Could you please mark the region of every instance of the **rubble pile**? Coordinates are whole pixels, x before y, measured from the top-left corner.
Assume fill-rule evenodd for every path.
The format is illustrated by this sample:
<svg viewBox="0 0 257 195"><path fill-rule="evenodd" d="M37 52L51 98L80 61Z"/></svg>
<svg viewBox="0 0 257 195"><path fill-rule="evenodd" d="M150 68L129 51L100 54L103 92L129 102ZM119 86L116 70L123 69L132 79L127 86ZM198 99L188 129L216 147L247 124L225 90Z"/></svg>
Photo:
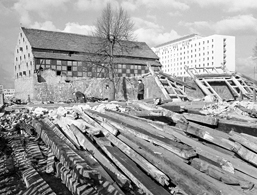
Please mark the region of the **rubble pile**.
<svg viewBox="0 0 257 195"><path fill-rule="evenodd" d="M20 188L13 188L11 184L6 187L0 185L0 190L5 190L6 194L135 194L150 194L154 195L177 194L193 195L198 194L232 195L257 194L256 186L257 182L257 138L248 134L239 132L235 129L230 128L229 132L222 131L219 127L220 120L214 116L218 114L204 115L194 114L180 111L176 113L169 109L139 101L119 102L96 104L77 104L73 106L51 106L43 105L39 107L27 105L18 109L14 108L1 117L1 127L0 134L1 146L9 149L1 150L0 167L8 167L9 172L0 177L0 183L4 182L6 178L13 182L12 176L16 173L16 180L20 183ZM204 111L219 108L228 111L232 104L222 105L209 104ZM254 106L241 103L234 103L235 108L253 110Z"/></svg>
<svg viewBox="0 0 257 195"><path fill-rule="evenodd" d="M247 119L247 117L256 118L257 118L257 106L254 102L244 101L239 101L227 102L223 101L225 102L211 104L203 107L201 111L202 114L208 115L217 116L221 118L230 118L237 115L239 119L242 115L244 119Z"/></svg>

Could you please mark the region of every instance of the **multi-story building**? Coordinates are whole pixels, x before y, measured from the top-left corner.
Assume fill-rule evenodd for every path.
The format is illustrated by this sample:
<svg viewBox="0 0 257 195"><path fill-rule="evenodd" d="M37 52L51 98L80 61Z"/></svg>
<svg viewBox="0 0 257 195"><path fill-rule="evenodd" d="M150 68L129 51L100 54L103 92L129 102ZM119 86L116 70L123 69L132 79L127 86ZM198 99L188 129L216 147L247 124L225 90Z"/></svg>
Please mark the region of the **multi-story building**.
<svg viewBox="0 0 257 195"><path fill-rule="evenodd" d="M25 98L29 93L33 98L34 83L40 80L35 76L40 72L49 69L55 71L57 77L65 76L72 80L88 77L96 77L100 78L107 77L108 73L108 54L99 53L97 52L103 50L102 39L98 37L88 36L70 33L49 31L34 29L30 29L22 27L20 32L15 50L14 61L15 84L16 96L19 98ZM148 72L147 63L148 63L154 67L159 67L161 66L157 55L151 50L147 44L143 42L125 41L120 41L114 49L113 52L113 60L115 76L120 77L124 76L129 77L143 74Z"/></svg>
<svg viewBox="0 0 257 195"><path fill-rule="evenodd" d="M166 73L176 76L183 77L188 75L184 68L185 66L192 67L217 67L224 66L230 71L235 71L235 37L231 36L218 35L214 35L206 37L202 37L196 34L192 34L161 44L152 49L159 56L162 66L162 70ZM203 73L203 70L199 70L199 73Z"/></svg>

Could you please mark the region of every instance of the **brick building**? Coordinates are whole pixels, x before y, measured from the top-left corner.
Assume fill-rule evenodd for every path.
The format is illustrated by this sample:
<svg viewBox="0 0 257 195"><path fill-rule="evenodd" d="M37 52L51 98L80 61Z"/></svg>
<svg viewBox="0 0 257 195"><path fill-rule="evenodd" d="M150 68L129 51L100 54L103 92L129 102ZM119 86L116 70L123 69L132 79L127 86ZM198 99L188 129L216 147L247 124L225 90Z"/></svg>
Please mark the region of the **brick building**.
<svg viewBox="0 0 257 195"><path fill-rule="evenodd" d="M101 49L101 45L99 43L100 38L89 36L60 32L49 31L34 29L30 29L22 27L20 32L15 50L14 61L15 85L16 97L21 98L25 98L29 94L33 96L34 84L38 79L35 75L39 72L48 69L55 71L58 78L64 76L71 80L80 78L91 77L103 78L107 76L108 70L106 66L108 63L108 56L98 54L99 49ZM150 49L146 43L142 42L123 41L122 44L126 47L125 51L118 47L114 48L114 58L113 60L114 64L115 76L120 77L124 76L129 77L143 74L148 72L146 64L148 63L155 67L159 67L160 65L158 56Z"/></svg>

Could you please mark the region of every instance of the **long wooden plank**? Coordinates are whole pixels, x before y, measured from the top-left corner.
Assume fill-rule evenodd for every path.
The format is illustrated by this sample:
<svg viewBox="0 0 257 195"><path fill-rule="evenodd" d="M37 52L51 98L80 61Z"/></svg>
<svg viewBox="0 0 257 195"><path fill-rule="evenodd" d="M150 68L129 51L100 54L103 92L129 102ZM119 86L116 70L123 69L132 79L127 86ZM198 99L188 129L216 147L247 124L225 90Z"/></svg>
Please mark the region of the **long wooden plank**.
<svg viewBox="0 0 257 195"><path fill-rule="evenodd" d="M117 119L121 122L129 124L135 127L139 127L142 128L150 133L157 135L159 135L162 137L166 137L170 139L175 141L179 141L177 138L171 135L164 132L161 128L157 128L151 125L153 123L152 121L147 119L141 118L127 114L119 112L114 111L112 110L106 109L105 112L107 115Z"/></svg>
<svg viewBox="0 0 257 195"><path fill-rule="evenodd" d="M154 72L155 71L151 68L152 67L148 65L149 71L152 75L154 78L156 83L162 92L165 98L167 99L171 99L167 91L164 87L160 80L159 79Z"/></svg>
<svg viewBox="0 0 257 195"><path fill-rule="evenodd" d="M113 194L113 188L116 194L124 194L120 190L116 188L101 175L97 170L99 168L99 164L97 162L92 156L92 155L85 151L82 152L78 151L72 149L55 134L54 132L47 128L47 126L43 123L41 123L41 131L40 131L36 133L40 133L42 139L45 143L47 145L50 147L53 153L56 157L63 164L65 168L70 169L71 166L74 171L77 178L80 178L80 181L89 182L89 179L97 179L99 183L100 181L109 184L105 186L100 186L103 187L112 186L112 190L111 188L109 192L105 194ZM35 129L38 130L40 129Z"/></svg>
<svg viewBox="0 0 257 195"><path fill-rule="evenodd" d="M249 150L240 144L236 142L234 144L233 151L239 155L240 157L249 162L255 165L256 167L257 165L257 155L256 153Z"/></svg>
<svg viewBox="0 0 257 195"><path fill-rule="evenodd" d="M197 89L193 86L189 84L178 79L174 78L167 74L160 71L158 73L161 75L166 77L170 80L174 82L179 83L179 84L184 86L190 89L196 90Z"/></svg>
<svg viewBox="0 0 257 195"><path fill-rule="evenodd" d="M191 158L192 157L196 155L195 151L190 147L187 146L187 145L179 143L165 137L161 137L150 133L141 128L132 126L128 124L124 123L122 123L118 120L115 118L108 116L104 114L95 112L96 111L88 110L87 112L100 115L101 116L112 121L112 125L113 124L121 131L128 131L133 134L143 139L147 140L163 147L171 151L177 155L185 159Z"/></svg>
<svg viewBox="0 0 257 195"><path fill-rule="evenodd" d="M246 138L242 135L233 131L230 131L229 134L231 139L241 144L250 149L256 153L257 153L257 143L253 142L248 138Z"/></svg>
<svg viewBox="0 0 257 195"><path fill-rule="evenodd" d="M129 145L139 153L146 158L151 162L156 165L170 177L173 183L177 185L189 195L201 194L233 194L233 193L237 194L241 194L241 192L238 192L234 189L229 186L220 183L198 171L184 162L178 157L170 152L143 140L140 139L128 133L122 135L118 135L119 138Z"/></svg>
<svg viewBox="0 0 257 195"><path fill-rule="evenodd" d="M158 185L152 180L146 174L140 170L134 162L123 153L116 147L113 147L107 144L105 144L109 141L105 139L107 138L96 138L96 140L99 145L103 150L122 171L140 188L143 189L146 194L153 195L164 194L162 195L168 194L166 195L170 194L160 186Z"/></svg>
<svg viewBox="0 0 257 195"><path fill-rule="evenodd" d="M183 113L183 115L187 120L195 122L209 125L213 126L217 126L218 122L218 118L210 116L199 115L195 114Z"/></svg>
<svg viewBox="0 0 257 195"><path fill-rule="evenodd" d="M213 178L226 184L235 185L240 185L242 189L252 189L254 184L250 182L238 177L233 174L226 172L219 168L200 159L199 159L196 158L191 161L191 166L192 166L198 170L212 177Z"/></svg>
<svg viewBox="0 0 257 195"><path fill-rule="evenodd" d="M228 133L233 129L235 132L248 134L253 136L257 137L257 127L256 123L254 123L242 122L233 120L219 119L219 121L217 129L218 130Z"/></svg>
<svg viewBox="0 0 257 195"><path fill-rule="evenodd" d="M193 135L212 143L216 145L224 148L228 150L232 151L233 147L234 147L230 140L227 139L229 139L229 135L225 133L217 131L211 128L207 127L191 122L187 123L189 124L183 124L177 123L176 126L178 127L189 134Z"/></svg>
<svg viewBox="0 0 257 195"><path fill-rule="evenodd" d="M169 180L167 176L155 167L150 163L143 158L143 157L139 155L133 150L121 141L114 136L112 132L114 131L108 131L108 129L102 128L102 131L106 138L122 151L128 156L136 162L141 168L147 172L158 182L163 185L168 184L168 180ZM93 113L94 118L97 114L95 113L97 112L88 111L88 112ZM99 116L98 117L99 119Z"/></svg>
<svg viewBox="0 0 257 195"><path fill-rule="evenodd" d="M72 124L70 127L75 133L76 134L80 144L83 148L87 150L92 152L93 155L101 164L112 178L124 189L128 188L128 187L130 184L130 180L120 172L112 162L102 154L99 150L91 141L87 136L83 135L77 127Z"/></svg>
<svg viewBox="0 0 257 195"><path fill-rule="evenodd" d="M183 142L186 143L195 149L198 154L203 156L210 160L215 162L220 165L223 169L233 173L234 172L233 170L234 168L242 172L255 178L257 178L257 173L255 168L237 158L235 158L231 156L217 151L202 144L201 143L187 137L176 131L176 128L167 126L164 126L164 131L171 134L179 139Z"/></svg>

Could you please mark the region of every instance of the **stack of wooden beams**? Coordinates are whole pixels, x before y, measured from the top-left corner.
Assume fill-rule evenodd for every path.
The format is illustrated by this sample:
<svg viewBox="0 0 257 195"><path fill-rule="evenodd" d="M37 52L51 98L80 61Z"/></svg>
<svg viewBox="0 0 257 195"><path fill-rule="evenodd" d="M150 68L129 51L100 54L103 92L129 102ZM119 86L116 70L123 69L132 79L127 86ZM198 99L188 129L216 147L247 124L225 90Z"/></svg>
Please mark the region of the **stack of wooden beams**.
<svg viewBox="0 0 257 195"><path fill-rule="evenodd" d="M39 147L35 146L35 140L42 140L48 148L46 168L46 173L53 173L60 178L72 194L150 194L154 195L165 194L184 194L193 195L197 194L220 195L230 195L257 194L256 186L257 182L257 138L246 132L239 132L237 128L232 129L226 121L221 121L216 117L200 115L195 113L184 113L180 110L176 113L165 108L138 101L122 104L111 104L88 106L75 106L67 108L57 108L47 113L37 115L29 113L33 119L31 123L20 126L24 136L35 136L27 146L26 150L33 158L42 159ZM227 127L226 132L220 123Z"/></svg>

